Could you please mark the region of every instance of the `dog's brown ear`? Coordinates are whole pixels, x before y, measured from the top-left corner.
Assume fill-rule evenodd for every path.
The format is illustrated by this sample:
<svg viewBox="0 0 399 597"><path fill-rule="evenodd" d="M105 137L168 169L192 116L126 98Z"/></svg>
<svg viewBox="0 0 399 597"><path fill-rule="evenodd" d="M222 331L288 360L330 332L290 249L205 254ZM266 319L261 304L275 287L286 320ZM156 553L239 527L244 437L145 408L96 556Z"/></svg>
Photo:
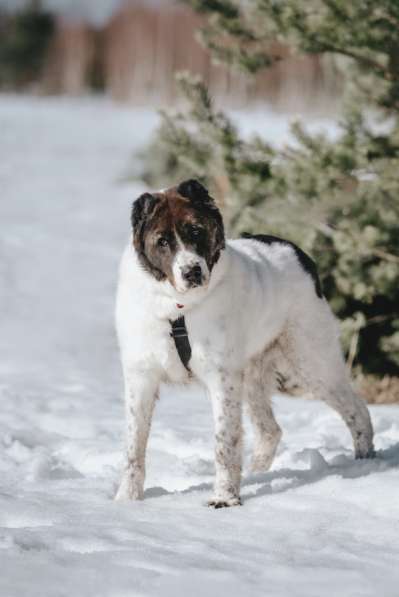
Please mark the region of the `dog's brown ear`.
<svg viewBox="0 0 399 597"><path fill-rule="evenodd" d="M140 196L133 202L131 216L131 221L134 234L138 233L142 227L143 224L147 218L152 212L158 202L158 199L149 193L145 193Z"/></svg>
<svg viewBox="0 0 399 597"><path fill-rule="evenodd" d="M209 194L208 190L196 179L189 179L179 184L177 188L177 192L182 196L187 198L195 202L199 202L214 203L213 198Z"/></svg>

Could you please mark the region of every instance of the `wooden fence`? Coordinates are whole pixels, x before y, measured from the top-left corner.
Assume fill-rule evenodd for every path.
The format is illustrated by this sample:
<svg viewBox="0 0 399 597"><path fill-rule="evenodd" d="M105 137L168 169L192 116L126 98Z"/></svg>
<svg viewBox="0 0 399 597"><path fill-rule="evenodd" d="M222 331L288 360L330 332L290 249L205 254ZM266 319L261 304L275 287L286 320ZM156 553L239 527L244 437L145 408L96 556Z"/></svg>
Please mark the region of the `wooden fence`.
<svg viewBox="0 0 399 597"><path fill-rule="evenodd" d="M85 24L59 20L56 34L51 46L44 74L44 84L47 90L54 93L80 94L92 85L104 88L113 98L138 104L151 103L158 105L172 102L176 100L175 72L187 70L201 75L218 101L240 107L248 103L267 101L282 108L303 109L310 103L312 110L335 99L338 76L324 65L318 56L310 57L293 56L285 49L285 59L273 67L252 78L224 66L213 64L208 51L197 42L197 34L203 20L189 8L172 2L165 2L154 5L132 0L126 3L102 29L95 29Z"/></svg>

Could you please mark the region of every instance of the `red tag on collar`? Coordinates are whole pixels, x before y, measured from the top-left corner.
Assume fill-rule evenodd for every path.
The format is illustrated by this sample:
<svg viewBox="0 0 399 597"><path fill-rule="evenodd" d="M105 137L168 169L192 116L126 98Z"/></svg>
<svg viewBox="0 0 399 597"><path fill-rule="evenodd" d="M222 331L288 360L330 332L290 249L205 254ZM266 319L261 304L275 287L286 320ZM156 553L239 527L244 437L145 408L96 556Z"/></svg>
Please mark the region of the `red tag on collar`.
<svg viewBox="0 0 399 597"><path fill-rule="evenodd" d="M178 304L176 304L177 308L181 309L184 308L184 305L180 304L176 303Z"/></svg>

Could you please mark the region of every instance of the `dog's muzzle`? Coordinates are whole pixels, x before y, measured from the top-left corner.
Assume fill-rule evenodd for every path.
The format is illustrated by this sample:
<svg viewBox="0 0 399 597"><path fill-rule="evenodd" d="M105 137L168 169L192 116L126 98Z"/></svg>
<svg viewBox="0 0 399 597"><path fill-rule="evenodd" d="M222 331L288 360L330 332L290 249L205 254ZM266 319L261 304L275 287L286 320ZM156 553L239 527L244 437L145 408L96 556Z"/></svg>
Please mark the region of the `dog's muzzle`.
<svg viewBox="0 0 399 597"><path fill-rule="evenodd" d="M182 279L187 283L188 287L194 288L203 284L203 274L201 266L198 264L193 265L193 266L182 269L181 274Z"/></svg>

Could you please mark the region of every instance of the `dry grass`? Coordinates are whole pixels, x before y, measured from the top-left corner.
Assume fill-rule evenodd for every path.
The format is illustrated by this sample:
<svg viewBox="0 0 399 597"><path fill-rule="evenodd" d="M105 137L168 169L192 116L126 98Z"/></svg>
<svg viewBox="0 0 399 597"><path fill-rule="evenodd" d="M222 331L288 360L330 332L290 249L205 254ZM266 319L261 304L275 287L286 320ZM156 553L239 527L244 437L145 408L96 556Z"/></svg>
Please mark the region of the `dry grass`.
<svg viewBox="0 0 399 597"><path fill-rule="evenodd" d="M368 403L375 404L390 404L399 403L399 377L394 377L386 376L379 378L369 375L361 376L357 379L357 385L359 392Z"/></svg>

